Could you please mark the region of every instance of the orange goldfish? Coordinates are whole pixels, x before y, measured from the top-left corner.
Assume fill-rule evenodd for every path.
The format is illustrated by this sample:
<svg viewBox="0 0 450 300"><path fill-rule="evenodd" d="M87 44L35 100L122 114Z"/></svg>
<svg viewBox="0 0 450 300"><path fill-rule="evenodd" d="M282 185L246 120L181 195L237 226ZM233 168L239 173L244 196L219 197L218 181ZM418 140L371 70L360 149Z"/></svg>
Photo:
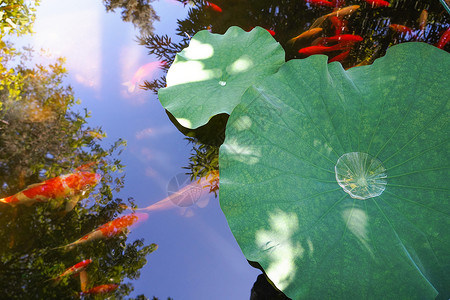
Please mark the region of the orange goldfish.
<svg viewBox="0 0 450 300"><path fill-rule="evenodd" d="M314 29L312 28L320 27L327 18L330 17L335 16L339 18L339 17L343 17L349 15L353 13L358 9L361 7L358 5L351 5L332 12L323 16L320 17L313 22L309 29Z"/></svg>
<svg viewBox="0 0 450 300"><path fill-rule="evenodd" d="M80 296L86 294L96 295L99 294L103 294L111 292L117 289L120 286L117 284L104 284L92 288L84 292L82 292L81 291Z"/></svg>
<svg viewBox="0 0 450 300"><path fill-rule="evenodd" d="M349 15L353 13L358 9L361 7L358 5L352 5L340 9L330 13L325 16L329 17L334 16L341 17Z"/></svg>
<svg viewBox="0 0 450 300"><path fill-rule="evenodd" d="M72 199L65 208L70 210L87 189L97 184L100 179L100 174L89 172L76 172L71 174L63 175L49 179L40 183L33 184L14 195L0 199L0 202L6 203L13 206L20 204L30 205L36 202L46 202L53 199L61 200L70 196Z"/></svg>
<svg viewBox="0 0 450 300"><path fill-rule="evenodd" d="M420 30L423 31L425 29L427 22L428 18L428 14L427 10L423 9L420 16L418 20Z"/></svg>
<svg viewBox="0 0 450 300"><path fill-rule="evenodd" d="M128 227L139 221L147 220L148 216L146 213L135 213L127 215L123 216L109 222L101 226L77 240L69 244L58 248L63 248L66 250L70 250L79 245L80 244L100 239L104 239L113 237L128 231Z"/></svg>
<svg viewBox="0 0 450 300"><path fill-rule="evenodd" d="M390 28L395 31L404 34L410 34L412 33L412 29L409 27L403 25L397 24L390 24L389 27Z"/></svg>
<svg viewBox="0 0 450 300"><path fill-rule="evenodd" d="M437 45L435 46L441 49L443 49L444 48L446 44L450 42L450 26L442 35Z"/></svg>
<svg viewBox="0 0 450 300"><path fill-rule="evenodd" d="M291 39L286 43L291 44L297 41L298 40L311 37L321 32L322 32L323 29L321 28L312 28L314 29L310 29Z"/></svg>
<svg viewBox="0 0 450 300"><path fill-rule="evenodd" d="M52 279L57 283L64 277L70 275L78 274L79 273L86 269L88 265L92 262L92 259L87 259L80 262L65 270L65 271L55 278Z"/></svg>

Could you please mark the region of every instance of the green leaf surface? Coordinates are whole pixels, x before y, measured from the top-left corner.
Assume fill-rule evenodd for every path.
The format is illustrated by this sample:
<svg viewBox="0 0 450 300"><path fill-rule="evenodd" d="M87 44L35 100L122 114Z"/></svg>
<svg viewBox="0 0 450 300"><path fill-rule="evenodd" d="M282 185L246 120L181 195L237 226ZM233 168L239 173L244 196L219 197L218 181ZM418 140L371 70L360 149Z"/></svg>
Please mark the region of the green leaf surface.
<svg viewBox="0 0 450 300"><path fill-rule="evenodd" d="M292 299L433 299L439 294L447 300L450 295L450 263L449 144L450 54L424 43L405 43L390 48L385 57L376 60L373 65L354 68L344 71L339 63L327 64L327 56L315 55L303 60L290 60L277 73L264 79L247 90L228 120L225 142L220 149L220 203L231 229L247 259L259 262L275 285ZM380 195L370 194L376 180L383 190ZM343 154L338 169L340 175L336 177L335 166ZM336 180L343 176L341 184L347 187L347 193ZM348 192L364 195L359 199ZM356 165L352 173L345 169ZM375 162L371 158L381 161L382 167Z"/></svg>
<svg viewBox="0 0 450 300"><path fill-rule="evenodd" d="M217 114L224 113L230 114L239 101L245 90L259 79L276 72L285 60L285 53L280 44L264 29L256 26L251 32L246 32L238 27L234 26L229 28L224 35L213 34L206 30L200 31L193 36L188 47L178 53L167 74L167 87L159 90L158 95L161 104L185 127L193 129L206 124L210 118Z"/></svg>

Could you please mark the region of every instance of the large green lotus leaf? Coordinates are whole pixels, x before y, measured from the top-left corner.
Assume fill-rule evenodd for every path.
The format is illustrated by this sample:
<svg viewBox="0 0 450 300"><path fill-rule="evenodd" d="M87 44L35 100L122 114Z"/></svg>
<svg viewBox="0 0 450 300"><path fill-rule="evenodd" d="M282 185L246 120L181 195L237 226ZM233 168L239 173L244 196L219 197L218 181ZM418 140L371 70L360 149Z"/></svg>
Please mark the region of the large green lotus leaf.
<svg viewBox="0 0 450 300"><path fill-rule="evenodd" d="M238 27L232 26L223 35L213 34L206 30L200 31L193 36L188 47L178 53L167 74L167 87L158 90L158 97L163 106L185 127L194 129L207 123L210 118L217 114L224 113L230 114L233 109L238 103L245 90L259 79L276 72L285 61L285 53L280 44L263 28L257 27L248 33Z"/></svg>
<svg viewBox="0 0 450 300"><path fill-rule="evenodd" d="M275 285L293 299L434 299L440 292L448 300L450 283L449 135L450 54L424 43L405 43L390 48L385 57L376 60L373 65L343 70L339 63L327 64L326 56L316 55L306 59L289 61L276 73L249 88L228 120L225 143L220 147L220 203L231 229L247 259L259 262Z"/></svg>

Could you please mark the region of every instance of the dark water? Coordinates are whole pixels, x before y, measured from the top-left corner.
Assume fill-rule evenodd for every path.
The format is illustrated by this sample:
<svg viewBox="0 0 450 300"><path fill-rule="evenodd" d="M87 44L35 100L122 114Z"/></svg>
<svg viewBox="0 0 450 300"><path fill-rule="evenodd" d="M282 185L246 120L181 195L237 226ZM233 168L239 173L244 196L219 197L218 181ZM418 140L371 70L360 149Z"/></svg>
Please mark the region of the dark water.
<svg viewBox="0 0 450 300"><path fill-rule="evenodd" d="M65 174L100 174L102 179L93 190L94 183L83 179L80 185L66 183L66 189L58 194L56 183L45 181L46 190L40 190L44 202L29 205L0 203L0 299L50 299L77 298L80 291L106 284L111 291L97 296L93 292L83 297L139 298L211 299L267 299L284 298L260 277L251 293L252 286L260 272L245 261L227 226L215 196L218 186L215 180L195 186L180 196L141 213L149 213L148 220L142 217L128 237L118 229L129 224L109 224L117 230L75 247L63 247L109 222L132 212L131 208L146 207L188 185L193 180L208 176L212 180L218 169L218 148L223 140L226 114L213 118L209 124L194 131L183 128L164 112L153 93L166 84L164 76L145 82L143 86L151 100L147 105L153 109L154 124L167 131L150 147L183 159L175 162L170 160L172 171L161 175L157 168L140 170L138 165L147 163L133 158L141 158L147 154L140 147L138 156L132 140L127 149L120 138L130 139L140 127L134 121L150 116L143 111L123 109L124 114L122 124L116 132L106 132L115 139L103 143L103 130L90 124L84 112L75 112L76 92L64 84L64 71L62 65L38 67L25 61L14 68L15 78L2 70L0 129L0 197L15 195L35 184ZM232 25L248 30L258 25L274 32L274 38L285 48L287 60L306 57L297 51L311 45L316 38L334 36L337 29L327 17L321 25L323 29L319 34L287 43L294 37L310 29L316 20L333 11L332 7L315 6L304 1L216 0L215 6L199 1L165 4L168 11L172 5L184 6L186 17L177 21L176 36L163 28L150 35L143 29L153 23L148 13L136 15L137 32L142 32L135 41L156 61L167 71L176 53L186 46L194 33L205 29L215 33L223 33ZM435 46L450 23L449 15L438 1L391 1L391 7L376 7L363 1L340 1L339 8L360 4L358 9L342 18L342 33L362 36L362 41L351 45L349 55L341 62L346 69L359 64L369 64L385 54L387 48L395 44L411 41L421 41ZM158 173L149 177L163 182L164 189L149 201L148 186L154 187L142 175L145 171ZM68 268L86 259L93 259L83 272L53 280ZM18 54L2 52L3 63L21 60ZM103 126L110 128L119 120L105 116ZM81 194L79 202L66 209L66 202ZM390 24L410 27L409 32L399 32ZM105 111L111 114L114 108L104 104L97 112ZM338 56L342 51L326 53L331 58ZM152 131L139 130L141 136L150 135ZM189 249L197 245L195 259ZM420 20L426 10L427 17L422 26ZM20 200L33 198L38 196L18 196ZM8 81L8 77L21 85L15 86ZM23 58L31 58L31 53L25 52ZM173 212L180 208L182 216ZM450 43L443 49L450 52ZM86 164L91 164L81 169L75 169ZM5 33L1 40L8 40ZM116 171L125 169L126 174ZM178 240L174 244L171 236ZM105 84L112 91L111 85Z"/></svg>

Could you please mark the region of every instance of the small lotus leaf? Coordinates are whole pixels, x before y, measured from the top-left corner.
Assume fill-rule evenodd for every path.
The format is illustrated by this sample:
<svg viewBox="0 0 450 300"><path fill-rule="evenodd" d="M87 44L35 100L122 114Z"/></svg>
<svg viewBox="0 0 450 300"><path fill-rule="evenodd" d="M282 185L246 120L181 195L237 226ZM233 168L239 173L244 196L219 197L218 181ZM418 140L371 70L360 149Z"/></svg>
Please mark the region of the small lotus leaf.
<svg viewBox="0 0 450 300"><path fill-rule="evenodd" d="M238 103L242 95L247 88L259 79L276 72L285 60L285 54L283 49L264 28L257 27L248 33L238 27L232 26L223 35L213 34L206 30L200 31L193 36L188 47L178 53L167 74L167 87L159 90L158 95L161 103L177 120L182 126L193 129L207 123L210 118L221 113L229 114Z"/></svg>
<svg viewBox="0 0 450 300"><path fill-rule="evenodd" d="M345 72L339 63L327 64L327 56L315 55L303 60L290 60L279 71L249 88L229 118L225 141L220 150L220 203L229 225L247 259L259 263L276 286L292 299L434 299L439 293L442 300L450 297L450 259L449 142L450 54L424 43L404 43L390 48L385 56L375 61L373 65L353 68Z"/></svg>

